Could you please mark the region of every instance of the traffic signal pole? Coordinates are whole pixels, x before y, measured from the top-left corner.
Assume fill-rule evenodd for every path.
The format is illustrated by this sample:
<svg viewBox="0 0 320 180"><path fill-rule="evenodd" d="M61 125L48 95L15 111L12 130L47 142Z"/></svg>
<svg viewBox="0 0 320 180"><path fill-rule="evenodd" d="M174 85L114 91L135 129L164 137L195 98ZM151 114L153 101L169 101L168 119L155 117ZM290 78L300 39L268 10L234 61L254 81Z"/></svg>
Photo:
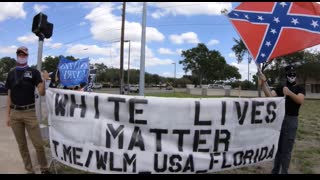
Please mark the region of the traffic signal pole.
<svg viewBox="0 0 320 180"><path fill-rule="evenodd" d="M44 36L41 32L39 35L38 52L37 69L41 74L42 62L42 58L43 48ZM41 96L37 90L38 103L39 117L39 118L40 123L43 119L42 118L42 113L41 98L42 100ZM45 79L43 79L44 87L45 85Z"/></svg>

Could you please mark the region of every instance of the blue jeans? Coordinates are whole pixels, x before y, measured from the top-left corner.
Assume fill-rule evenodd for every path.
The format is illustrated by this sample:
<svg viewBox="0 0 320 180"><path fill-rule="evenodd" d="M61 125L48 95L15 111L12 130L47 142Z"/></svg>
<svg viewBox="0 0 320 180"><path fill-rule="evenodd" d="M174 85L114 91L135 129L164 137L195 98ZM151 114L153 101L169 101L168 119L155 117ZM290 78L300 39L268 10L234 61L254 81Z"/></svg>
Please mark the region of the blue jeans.
<svg viewBox="0 0 320 180"><path fill-rule="evenodd" d="M272 174L279 174L281 169L281 174L288 174L288 171L291 157L291 153L293 149L294 144L298 125L298 117L296 116L290 116L286 115L282 124L279 141L278 144L278 148L274 162L274 165L272 170Z"/></svg>

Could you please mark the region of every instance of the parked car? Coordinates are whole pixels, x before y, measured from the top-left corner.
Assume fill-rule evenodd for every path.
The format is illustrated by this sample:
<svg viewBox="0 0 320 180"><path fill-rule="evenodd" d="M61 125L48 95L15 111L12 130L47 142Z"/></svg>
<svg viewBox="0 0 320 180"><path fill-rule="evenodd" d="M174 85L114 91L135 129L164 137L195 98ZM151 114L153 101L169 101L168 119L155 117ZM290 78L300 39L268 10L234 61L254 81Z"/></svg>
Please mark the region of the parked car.
<svg viewBox="0 0 320 180"><path fill-rule="evenodd" d="M0 82L0 94L4 94L7 95L8 93L8 89L6 88L4 83L2 82Z"/></svg>
<svg viewBox="0 0 320 180"><path fill-rule="evenodd" d="M139 91L139 85L128 85L130 86L126 85L124 87L125 92L126 91L128 91L128 88L130 92L134 92L138 93Z"/></svg>
<svg viewBox="0 0 320 180"><path fill-rule="evenodd" d="M93 84L92 88L95 89L101 89L103 87L101 83L93 83Z"/></svg>
<svg viewBox="0 0 320 180"><path fill-rule="evenodd" d="M167 85L166 90L173 90L173 87L172 86L168 86Z"/></svg>
<svg viewBox="0 0 320 180"><path fill-rule="evenodd" d="M222 89L223 87L223 85L221 84L208 84L208 89Z"/></svg>
<svg viewBox="0 0 320 180"><path fill-rule="evenodd" d="M232 89L231 85L224 85L223 88L226 89Z"/></svg>

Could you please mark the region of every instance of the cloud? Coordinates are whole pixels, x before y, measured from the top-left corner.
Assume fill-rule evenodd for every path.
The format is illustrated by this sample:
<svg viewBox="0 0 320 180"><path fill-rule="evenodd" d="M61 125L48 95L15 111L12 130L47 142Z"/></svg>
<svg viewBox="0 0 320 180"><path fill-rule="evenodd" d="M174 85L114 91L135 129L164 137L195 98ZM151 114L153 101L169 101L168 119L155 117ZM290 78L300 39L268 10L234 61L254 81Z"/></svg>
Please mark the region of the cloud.
<svg viewBox="0 0 320 180"><path fill-rule="evenodd" d="M66 52L67 55L72 55L79 58L90 57L90 63L103 63L109 67L113 67L118 68L121 66L119 61L120 57L120 42L114 43L107 47L100 47L96 45L88 45L82 44L68 45ZM131 42L130 57L130 69L140 69L140 54L141 42ZM171 64L173 61L170 59L162 59L155 57L151 49L146 46L145 65L147 67L154 66ZM128 66L129 56L128 58L129 47L125 45L124 48L124 67L126 70Z"/></svg>
<svg viewBox="0 0 320 180"><path fill-rule="evenodd" d="M172 72L163 72L159 75L165 77L173 78L174 76Z"/></svg>
<svg viewBox="0 0 320 180"><path fill-rule="evenodd" d="M48 42L44 43L44 45L51 48L52 49L60 49L61 48L63 44L61 43L55 43Z"/></svg>
<svg viewBox="0 0 320 180"><path fill-rule="evenodd" d="M85 8L89 9L94 8L101 5L103 3L101 2L80 2L80 5L84 8Z"/></svg>
<svg viewBox="0 0 320 180"><path fill-rule="evenodd" d="M170 39L172 43L177 44L181 44L185 43L196 44L200 42L196 33L192 32L186 32L188 33L184 33L180 35L174 34L169 36L169 40Z"/></svg>
<svg viewBox="0 0 320 180"><path fill-rule="evenodd" d="M159 54L162 54L171 55L176 53L170 50L171 49L163 48L159 48L158 51Z"/></svg>
<svg viewBox="0 0 320 180"><path fill-rule="evenodd" d="M2 56L7 56L11 57L13 54L14 56L18 47L13 45L12 46L4 47L0 47L0 54L4 55Z"/></svg>
<svg viewBox="0 0 320 180"><path fill-rule="evenodd" d="M242 78L241 77L242 82L243 80L247 80L248 78L248 61L243 61L240 63L239 64L235 61L230 64L238 68ZM251 82L252 80L252 76L256 74L257 72L257 67L253 60L249 65L249 78Z"/></svg>
<svg viewBox="0 0 320 180"><path fill-rule="evenodd" d="M69 45L68 49L66 51L67 54L72 55L107 55L105 54L109 51L108 50L107 48L103 48L99 47L96 45L89 45L81 44L78 44L74 45Z"/></svg>
<svg viewBox="0 0 320 180"><path fill-rule="evenodd" d="M87 23L83 21L79 23L79 26L83 26L87 24Z"/></svg>
<svg viewBox="0 0 320 180"><path fill-rule="evenodd" d="M151 2L147 4L149 5L158 8L156 11L151 14L152 17L156 19L169 15L177 16L178 15L190 16L197 15L221 15L221 10L226 9L229 11L232 9L232 4L229 2L155 2Z"/></svg>
<svg viewBox="0 0 320 180"><path fill-rule="evenodd" d="M112 3L105 3L91 10L91 12L85 16L85 19L89 20L91 26L90 30L93 36L93 39L103 41L113 41L120 40L121 26L121 16L117 16L111 13L114 9L114 8ZM125 21L125 39L129 39L132 41L141 41L141 32L142 30L140 22L133 22ZM164 41L165 36L154 27L146 27L146 42L155 41Z"/></svg>
<svg viewBox="0 0 320 180"><path fill-rule="evenodd" d="M209 45L216 45L220 43L219 40L213 39L209 41L208 44Z"/></svg>
<svg viewBox="0 0 320 180"><path fill-rule="evenodd" d="M39 38L34 34L30 33L30 34L23 36L17 38L18 41L25 44L30 44L35 43L37 42Z"/></svg>
<svg viewBox="0 0 320 180"><path fill-rule="evenodd" d="M230 58L236 58L235 53L229 53L228 56Z"/></svg>
<svg viewBox="0 0 320 180"><path fill-rule="evenodd" d="M0 22L1 22L8 19L13 18L24 18L26 17L26 13L23 9L23 2L0 2Z"/></svg>
<svg viewBox="0 0 320 180"><path fill-rule="evenodd" d="M39 13L44 11L49 8L48 6L44 5L35 4L33 7L34 11L37 13Z"/></svg>
<svg viewBox="0 0 320 180"><path fill-rule="evenodd" d="M312 52L312 53L316 52L320 52L320 45L317 45L306 49L306 51Z"/></svg>
<svg viewBox="0 0 320 180"><path fill-rule="evenodd" d="M181 55L183 50L184 49L176 49L176 53L179 55Z"/></svg>
<svg viewBox="0 0 320 180"><path fill-rule="evenodd" d="M126 13L137 14L142 14L142 10L143 4L142 2L127 2L126 5ZM118 6L117 9L122 9L122 4Z"/></svg>

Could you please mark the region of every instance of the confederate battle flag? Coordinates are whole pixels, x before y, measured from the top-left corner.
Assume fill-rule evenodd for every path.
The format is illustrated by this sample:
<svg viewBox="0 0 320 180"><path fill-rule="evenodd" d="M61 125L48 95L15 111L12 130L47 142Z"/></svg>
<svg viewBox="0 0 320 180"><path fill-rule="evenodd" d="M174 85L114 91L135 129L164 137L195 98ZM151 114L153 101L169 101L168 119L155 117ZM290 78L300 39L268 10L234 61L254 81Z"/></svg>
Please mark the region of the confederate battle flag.
<svg viewBox="0 0 320 180"><path fill-rule="evenodd" d="M261 63L272 60L273 58L285 55L311 47L320 43L320 4L313 2L246 2L242 3L232 11L228 15L233 25L256 62L257 63Z"/></svg>

